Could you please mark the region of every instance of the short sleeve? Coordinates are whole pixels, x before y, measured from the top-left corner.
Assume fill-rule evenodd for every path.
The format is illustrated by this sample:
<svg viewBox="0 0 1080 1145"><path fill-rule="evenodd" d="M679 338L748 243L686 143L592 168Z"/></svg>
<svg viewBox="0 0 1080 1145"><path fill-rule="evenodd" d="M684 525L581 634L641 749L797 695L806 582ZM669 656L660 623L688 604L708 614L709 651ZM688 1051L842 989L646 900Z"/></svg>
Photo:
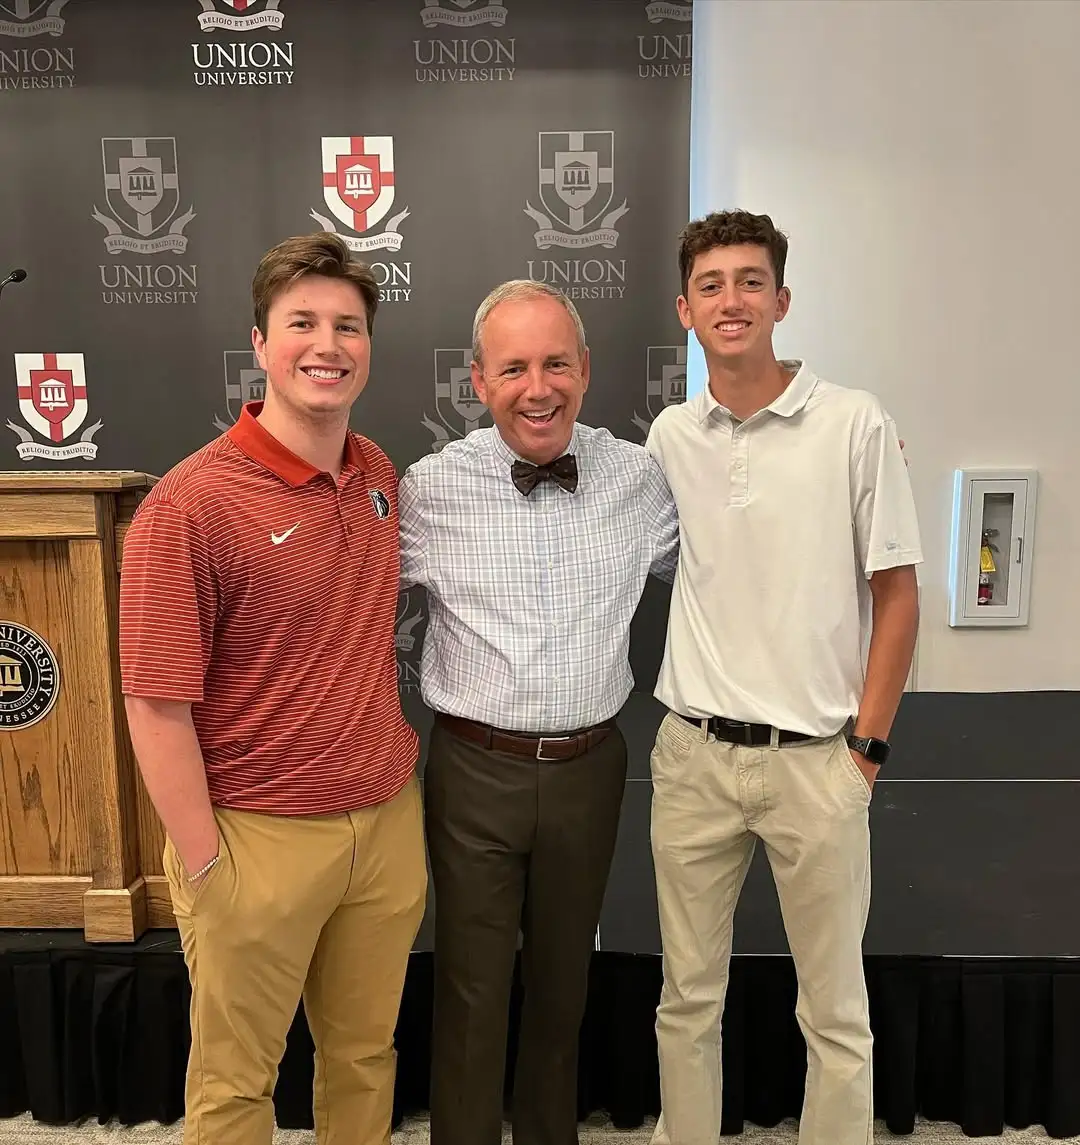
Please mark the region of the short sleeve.
<svg viewBox="0 0 1080 1145"><path fill-rule="evenodd" d="M401 480L398 492L401 562L401 587L412 585L426 586L428 577L426 528L423 519L418 478L413 468L409 468Z"/></svg>
<svg viewBox="0 0 1080 1145"><path fill-rule="evenodd" d="M208 546L198 526L184 512L167 502L146 505L136 516L124 540L119 599L119 638L122 690L126 695L196 703L203 701L204 680L213 645L218 597Z"/></svg>
<svg viewBox="0 0 1080 1145"><path fill-rule="evenodd" d="M859 562L867 579L878 570L922 563L923 559L915 506L906 464L893 421L887 417L870 431L853 463L853 523Z"/></svg>

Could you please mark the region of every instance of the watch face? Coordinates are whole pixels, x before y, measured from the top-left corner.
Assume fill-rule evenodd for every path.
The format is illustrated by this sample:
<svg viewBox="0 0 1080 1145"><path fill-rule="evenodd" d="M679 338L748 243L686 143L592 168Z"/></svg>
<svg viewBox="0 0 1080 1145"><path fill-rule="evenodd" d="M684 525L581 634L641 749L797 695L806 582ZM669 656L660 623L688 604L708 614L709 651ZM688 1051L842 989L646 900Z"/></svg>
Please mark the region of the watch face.
<svg viewBox="0 0 1080 1145"><path fill-rule="evenodd" d="M867 745L865 753L867 759L876 764L881 765L887 760L890 749L888 744L884 741L871 738L866 741Z"/></svg>
<svg viewBox="0 0 1080 1145"><path fill-rule="evenodd" d="M851 736L848 741L850 747L864 755L867 760L880 766L886 762L891 749L889 744L885 741L873 738Z"/></svg>

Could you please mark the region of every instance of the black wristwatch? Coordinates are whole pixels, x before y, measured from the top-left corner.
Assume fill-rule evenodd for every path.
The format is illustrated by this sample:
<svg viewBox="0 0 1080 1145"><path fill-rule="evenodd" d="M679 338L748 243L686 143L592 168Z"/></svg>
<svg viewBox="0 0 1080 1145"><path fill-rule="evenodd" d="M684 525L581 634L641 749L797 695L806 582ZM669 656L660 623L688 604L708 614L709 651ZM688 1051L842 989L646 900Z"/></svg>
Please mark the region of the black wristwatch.
<svg viewBox="0 0 1080 1145"><path fill-rule="evenodd" d="M860 753L868 760L876 765L884 765L888 758L891 750L890 744L886 741L870 737L861 737L853 735L847 737L847 743L851 749Z"/></svg>

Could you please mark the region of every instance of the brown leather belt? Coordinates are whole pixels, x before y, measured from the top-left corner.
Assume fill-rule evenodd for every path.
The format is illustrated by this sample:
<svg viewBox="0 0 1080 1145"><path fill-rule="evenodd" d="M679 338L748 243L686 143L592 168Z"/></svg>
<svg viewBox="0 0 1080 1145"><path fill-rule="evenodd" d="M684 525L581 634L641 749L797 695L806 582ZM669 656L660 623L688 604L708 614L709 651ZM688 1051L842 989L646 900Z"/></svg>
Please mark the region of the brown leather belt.
<svg viewBox="0 0 1080 1145"><path fill-rule="evenodd" d="M506 752L543 761L567 761L584 754L602 743L616 726L614 720L609 721L570 733L557 735L510 732L478 722L437 712L434 720L453 735L491 750Z"/></svg>

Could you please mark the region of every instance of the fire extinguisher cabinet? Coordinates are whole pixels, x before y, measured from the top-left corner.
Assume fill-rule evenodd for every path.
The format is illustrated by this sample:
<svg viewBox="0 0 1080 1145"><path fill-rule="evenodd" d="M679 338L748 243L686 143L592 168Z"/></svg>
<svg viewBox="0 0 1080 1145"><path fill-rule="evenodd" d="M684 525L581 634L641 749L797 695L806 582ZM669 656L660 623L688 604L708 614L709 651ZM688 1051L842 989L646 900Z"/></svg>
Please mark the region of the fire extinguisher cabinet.
<svg viewBox="0 0 1080 1145"><path fill-rule="evenodd" d="M953 627L1016 627L1028 624L1037 483L1036 470L959 469L955 471L952 525L949 624Z"/></svg>

